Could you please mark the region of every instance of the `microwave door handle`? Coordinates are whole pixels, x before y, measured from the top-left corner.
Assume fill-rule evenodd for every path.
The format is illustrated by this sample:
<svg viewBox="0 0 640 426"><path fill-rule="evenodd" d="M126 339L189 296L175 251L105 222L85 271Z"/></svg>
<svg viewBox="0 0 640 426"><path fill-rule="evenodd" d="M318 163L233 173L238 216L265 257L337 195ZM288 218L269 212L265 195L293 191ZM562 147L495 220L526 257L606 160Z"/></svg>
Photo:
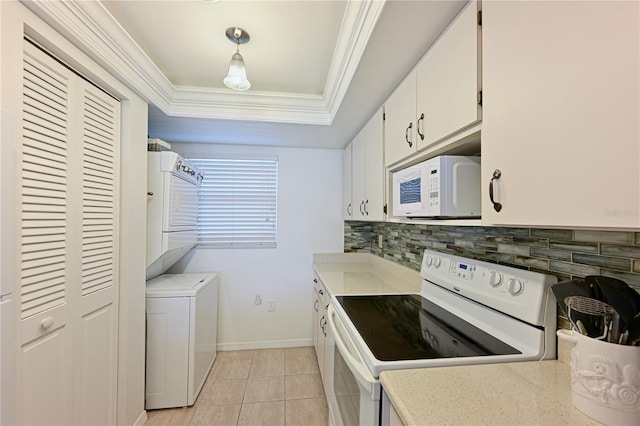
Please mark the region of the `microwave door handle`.
<svg viewBox="0 0 640 426"><path fill-rule="evenodd" d="M330 332L336 346L349 369L356 379L370 394L375 396L376 390L376 380L366 366L361 358L358 354L353 354L346 346L342 339L349 339L352 347L355 346L345 331L343 332L337 328L334 318L336 314L332 305L328 306L328 313L327 318ZM345 327L341 327L343 331Z"/></svg>

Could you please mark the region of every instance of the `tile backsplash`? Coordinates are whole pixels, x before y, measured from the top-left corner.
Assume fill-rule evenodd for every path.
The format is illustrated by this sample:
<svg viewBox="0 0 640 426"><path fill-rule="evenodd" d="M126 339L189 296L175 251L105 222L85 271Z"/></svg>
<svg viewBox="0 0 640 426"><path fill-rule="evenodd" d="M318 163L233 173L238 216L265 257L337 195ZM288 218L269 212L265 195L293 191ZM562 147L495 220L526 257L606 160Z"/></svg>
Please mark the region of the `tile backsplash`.
<svg viewBox="0 0 640 426"><path fill-rule="evenodd" d="M344 225L344 252L368 252L396 262L416 270L420 268L424 248L554 275L559 281L591 275L600 275L618 278L640 291L640 232L604 231L569 229L555 229L433 225L387 222L367 222L347 221ZM382 248L377 247L380 234L383 239Z"/></svg>

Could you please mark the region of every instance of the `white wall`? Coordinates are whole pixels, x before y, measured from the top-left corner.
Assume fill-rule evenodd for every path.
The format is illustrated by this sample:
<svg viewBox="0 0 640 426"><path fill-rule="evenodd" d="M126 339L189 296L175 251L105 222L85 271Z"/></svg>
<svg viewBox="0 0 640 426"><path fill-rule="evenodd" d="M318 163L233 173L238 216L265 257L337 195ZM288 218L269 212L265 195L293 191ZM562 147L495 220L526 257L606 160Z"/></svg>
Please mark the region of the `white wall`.
<svg viewBox="0 0 640 426"><path fill-rule="evenodd" d="M172 149L188 157L203 153L229 153L279 156L278 197L278 232L277 249L195 249L170 269L169 273L215 271L220 272L218 346L219 350L312 345L312 282L313 278L312 253L343 251L343 222L341 210L342 184L341 150L248 147L196 144L172 144ZM267 302L270 298L276 300L276 312L267 312ZM254 305L254 294L262 294L263 303L259 307Z"/></svg>

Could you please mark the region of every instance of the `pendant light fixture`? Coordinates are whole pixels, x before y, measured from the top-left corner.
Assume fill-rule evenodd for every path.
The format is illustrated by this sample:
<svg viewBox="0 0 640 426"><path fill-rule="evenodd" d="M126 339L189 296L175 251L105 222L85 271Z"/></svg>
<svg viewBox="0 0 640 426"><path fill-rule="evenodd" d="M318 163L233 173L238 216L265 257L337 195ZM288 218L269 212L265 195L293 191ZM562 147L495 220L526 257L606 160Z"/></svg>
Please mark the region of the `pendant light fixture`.
<svg viewBox="0 0 640 426"><path fill-rule="evenodd" d="M247 78L246 71L246 67L242 56L239 52L239 45L246 43L250 40L250 36L246 31L239 27L229 27L225 33L227 38L232 42L236 43L237 47L236 53L234 53L231 59L227 76L225 77L223 81L226 86L232 89L243 91L249 89L251 85Z"/></svg>

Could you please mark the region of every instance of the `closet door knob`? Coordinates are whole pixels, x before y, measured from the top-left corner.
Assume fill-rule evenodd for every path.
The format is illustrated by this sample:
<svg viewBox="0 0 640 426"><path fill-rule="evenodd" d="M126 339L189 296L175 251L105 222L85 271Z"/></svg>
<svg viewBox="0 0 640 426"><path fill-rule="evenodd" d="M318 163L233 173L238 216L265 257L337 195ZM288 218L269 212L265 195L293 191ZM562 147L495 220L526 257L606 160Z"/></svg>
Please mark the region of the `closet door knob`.
<svg viewBox="0 0 640 426"><path fill-rule="evenodd" d="M52 317L46 317L41 321L41 325L40 323L42 329L45 330L49 329L54 323L54 318Z"/></svg>

